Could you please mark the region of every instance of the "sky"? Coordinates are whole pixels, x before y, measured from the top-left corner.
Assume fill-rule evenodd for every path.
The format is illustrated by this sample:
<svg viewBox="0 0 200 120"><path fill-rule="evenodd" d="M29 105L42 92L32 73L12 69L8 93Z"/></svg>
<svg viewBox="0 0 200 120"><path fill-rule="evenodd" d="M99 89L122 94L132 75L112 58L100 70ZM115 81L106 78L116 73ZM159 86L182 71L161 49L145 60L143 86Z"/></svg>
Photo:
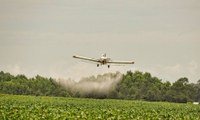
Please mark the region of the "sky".
<svg viewBox="0 0 200 120"><path fill-rule="evenodd" d="M165 1L161 0L55 0L0 0L0 71L9 72L15 75L20 74L24 74L29 77L37 75L56 78L73 79L78 80L82 77L118 71L124 73L129 70L133 71L138 70L144 72L148 72L164 81L168 81L173 82L182 77L187 77L190 82L196 83L200 78L200 53L200 0L169 0ZM103 52L114 60L131 60L135 61L135 65L113 66L109 69L105 66L97 68L95 64L88 63L72 58L73 55L80 55L95 58L99 58Z"/></svg>

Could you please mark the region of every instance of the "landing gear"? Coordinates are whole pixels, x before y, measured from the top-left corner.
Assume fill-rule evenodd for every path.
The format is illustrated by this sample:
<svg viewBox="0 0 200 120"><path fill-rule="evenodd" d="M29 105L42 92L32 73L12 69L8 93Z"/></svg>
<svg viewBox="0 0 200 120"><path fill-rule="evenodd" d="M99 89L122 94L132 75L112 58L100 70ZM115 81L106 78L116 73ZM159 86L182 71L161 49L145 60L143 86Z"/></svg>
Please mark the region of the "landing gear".
<svg viewBox="0 0 200 120"><path fill-rule="evenodd" d="M97 67L99 67L99 64L97 64Z"/></svg>
<svg viewBox="0 0 200 120"><path fill-rule="evenodd" d="M108 65L108 68L110 68L110 65Z"/></svg>

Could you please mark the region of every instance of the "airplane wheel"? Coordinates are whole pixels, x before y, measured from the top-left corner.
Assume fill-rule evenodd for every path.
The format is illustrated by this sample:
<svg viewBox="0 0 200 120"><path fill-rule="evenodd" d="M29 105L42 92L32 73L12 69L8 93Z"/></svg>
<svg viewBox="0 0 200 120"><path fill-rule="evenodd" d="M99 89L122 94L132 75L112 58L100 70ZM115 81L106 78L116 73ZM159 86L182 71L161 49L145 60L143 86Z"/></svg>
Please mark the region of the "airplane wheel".
<svg viewBox="0 0 200 120"><path fill-rule="evenodd" d="M108 68L110 68L110 65L108 65Z"/></svg>
<svg viewBox="0 0 200 120"><path fill-rule="evenodd" d="M97 64L97 67L99 67L99 64Z"/></svg>

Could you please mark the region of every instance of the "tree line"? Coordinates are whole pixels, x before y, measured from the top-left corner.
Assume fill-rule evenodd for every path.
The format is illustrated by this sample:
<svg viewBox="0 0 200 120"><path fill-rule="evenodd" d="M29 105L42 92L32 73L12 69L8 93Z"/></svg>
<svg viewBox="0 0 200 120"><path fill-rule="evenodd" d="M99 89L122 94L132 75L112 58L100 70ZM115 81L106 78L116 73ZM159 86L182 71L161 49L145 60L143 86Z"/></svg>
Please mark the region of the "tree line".
<svg viewBox="0 0 200 120"><path fill-rule="evenodd" d="M123 77L122 81L119 83L116 89L118 96L118 98L125 99L145 100L150 101L163 101L174 102L183 103L196 101L200 101L200 80L195 84L193 83L189 83L189 82L188 78L184 77L179 79L173 83L171 83L168 81L164 82L160 79L156 77L152 77L150 73L143 73L139 71L135 71L134 73L130 71L128 71Z"/></svg>
<svg viewBox="0 0 200 120"><path fill-rule="evenodd" d="M126 74L123 74L122 78L109 93L99 95L94 93L90 93L80 96L80 94L72 92L71 90L65 87L54 79L50 78L46 78L38 75L33 78L28 78L24 75L20 75L14 76L9 73L4 73L2 70L0 73L0 93L7 94L27 95L46 96L52 96L75 97L84 97L93 98L116 99L128 99L135 100L158 101L163 101L183 103L196 101L200 101L200 80L196 83L189 83L188 78L184 77L179 79L173 83L171 83L168 81L164 82L160 79L156 77L153 77L150 73L146 72L145 73L138 71L133 72L128 70Z"/></svg>
<svg viewBox="0 0 200 120"><path fill-rule="evenodd" d="M47 78L37 75L36 77L32 78L28 78L24 75L20 75L14 76L9 73L4 73L2 70L0 73L0 93L9 94L24 95L28 95L45 96L69 96L66 90L60 84L56 83L56 81L55 80L51 78Z"/></svg>

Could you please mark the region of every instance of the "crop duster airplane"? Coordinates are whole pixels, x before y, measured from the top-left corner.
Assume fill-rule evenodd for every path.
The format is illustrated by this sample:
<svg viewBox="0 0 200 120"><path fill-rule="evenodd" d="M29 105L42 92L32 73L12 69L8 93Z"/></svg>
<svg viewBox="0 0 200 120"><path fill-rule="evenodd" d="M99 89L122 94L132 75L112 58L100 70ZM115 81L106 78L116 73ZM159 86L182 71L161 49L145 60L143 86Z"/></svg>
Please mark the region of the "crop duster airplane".
<svg viewBox="0 0 200 120"><path fill-rule="evenodd" d="M110 58L106 57L106 54L102 54L102 56L98 59L92 58L81 56L73 56L73 58L81 59L84 60L93 62L97 63L97 67L99 67L99 65L104 65L108 64L108 68L110 68L110 64L134 64L134 62L132 61L112 61Z"/></svg>

